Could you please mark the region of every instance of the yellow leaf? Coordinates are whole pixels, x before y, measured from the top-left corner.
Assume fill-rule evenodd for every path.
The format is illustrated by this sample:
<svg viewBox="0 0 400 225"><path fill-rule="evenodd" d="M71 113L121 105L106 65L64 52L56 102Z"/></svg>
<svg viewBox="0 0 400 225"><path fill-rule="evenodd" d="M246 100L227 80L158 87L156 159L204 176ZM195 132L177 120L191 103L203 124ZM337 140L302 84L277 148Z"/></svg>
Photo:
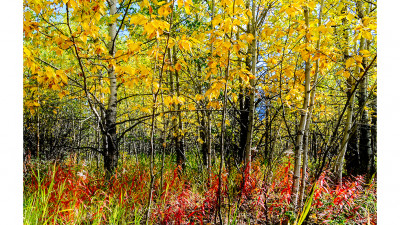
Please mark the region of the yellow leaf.
<svg viewBox="0 0 400 225"><path fill-rule="evenodd" d="M168 43L168 48L172 48L175 44L175 39L171 38L170 39Z"/></svg>
<svg viewBox="0 0 400 225"><path fill-rule="evenodd" d="M243 0L236 0L235 3L236 6L244 6L244 4Z"/></svg>
<svg viewBox="0 0 400 225"><path fill-rule="evenodd" d="M362 31L362 37L363 37L368 40L372 40L372 36L370 32L368 31Z"/></svg>
<svg viewBox="0 0 400 225"><path fill-rule="evenodd" d="M367 50L360 50L359 52L363 55L368 55L371 53Z"/></svg>
<svg viewBox="0 0 400 225"><path fill-rule="evenodd" d="M354 17L354 15L350 13L346 15L347 20L349 21L353 21Z"/></svg>
<svg viewBox="0 0 400 225"><path fill-rule="evenodd" d="M248 34L246 38L246 40L249 44L250 43L254 40L254 36L252 34Z"/></svg>
<svg viewBox="0 0 400 225"><path fill-rule="evenodd" d="M65 95L63 92L59 92L58 95L61 100Z"/></svg>
<svg viewBox="0 0 400 225"><path fill-rule="evenodd" d="M236 19L234 19L232 23L232 25L240 26L239 25L241 24L240 20Z"/></svg>
<svg viewBox="0 0 400 225"><path fill-rule="evenodd" d="M60 56L62 55L62 53L61 49L58 48L55 50L57 55Z"/></svg>
<svg viewBox="0 0 400 225"><path fill-rule="evenodd" d="M130 20L130 24L142 25L146 24L148 20L146 16L140 14L136 14L132 16Z"/></svg>
<svg viewBox="0 0 400 225"><path fill-rule="evenodd" d="M361 63L362 61L362 59L363 57L359 55L355 55L354 58L354 59L357 63Z"/></svg>
<svg viewBox="0 0 400 225"><path fill-rule="evenodd" d="M164 99L164 103L167 107L168 106L172 104L172 98L170 96L166 96Z"/></svg>
<svg viewBox="0 0 400 225"><path fill-rule="evenodd" d="M249 16L247 17L251 19L252 17L252 12L249 10L247 10L246 15Z"/></svg>
<svg viewBox="0 0 400 225"><path fill-rule="evenodd" d="M214 89L208 89L205 94L205 97L208 97L210 101L214 96L213 91L213 90ZM209 103L210 105L210 102Z"/></svg>
<svg viewBox="0 0 400 225"><path fill-rule="evenodd" d="M340 69L337 73L336 71L336 75L339 75L344 73L344 72L343 68L341 71Z"/></svg>
<svg viewBox="0 0 400 225"><path fill-rule="evenodd" d="M359 40L361 37L361 32L360 32L355 36L354 41Z"/></svg>
<svg viewBox="0 0 400 225"><path fill-rule="evenodd" d="M237 102L238 97L236 93L231 93L232 98L233 102Z"/></svg>
<svg viewBox="0 0 400 225"><path fill-rule="evenodd" d="M203 96L198 94L196 94L195 99L197 101L199 101L203 99Z"/></svg>
<svg viewBox="0 0 400 225"><path fill-rule="evenodd" d="M57 70L56 73L60 77L64 84L67 84L68 82L68 78L66 74L61 70Z"/></svg>
<svg viewBox="0 0 400 225"><path fill-rule="evenodd" d="M154 32L156 29L153 25L155 23L149 23L145 25L144 26L144 30L146 34L147 32L148 38L150 38L150 37Z"/></svg>
<svg viewBox="0 0 400 225"><path fill-rule="evenodd" d="M150 4L148 0L143 0L142 5L145 7L150 7Z"/></svg>
<svg viewBox="0 0 400 225"><path fill-rule="evenodd" d="M156 82L154 82L153 85L153 93L156 93L157 92L159 88L159 84Z"/></svg>
<svg viewBox="0 0 400 225"><path fill-rule="evenodd" d="M169 15L172 11L170 7L170 4L167 4L163 6L158 9L158 14L161 16L165 16Z"/></svg>
<svg viewBox="0 0 400 225"><path fill-rule="evenodd" d="M175 70L178 71L182 70L181 69L181 64L178 62L175 66Z"/></svg>
<svg viewBox="0 0 400 225"><path fill-rule="evenodd" d="M151 109L146 107L144 107L140 109L140 111L146 113L150 114L151 113Z"/></svg>
<svg viewBox="0 0 400 225"><path fill-rule="evenodd" d="M349 71L345 71L343 74L343 75L347 80L350 76L350 75Z"/></svg>
<svg viewBox="0 0 400 225"><path fill-rule="evenodd" d="M179 104L180 103L184 103L185 101L184 97L180 96L178 99Z"/></svg>
<svg viewBox="0 0 400 225"><path fill-rule="evenodd" d="M69 0L69 2L68 2L73 9L77 9L78 5L79 6L77 2L74 0Z"/></svg>
<svg viewBox="0 0 400 225"><path fill-rule="evenodd" d="M53 84L51 88L56 91L60 90L60 89L59 85L54 84L54 86Z"/></svg>
<svg viewBox="0 0 400 225"><path fill-rule="evenodd" d="M346 63L346 68L348 68L356 61L352 58L348 58L350 59L347 59L345 65Z"/></svg>
<svg viewBox="0 0 400 225"><path fill-rule="evenodd" d="M135 52L139 51L141 48L141 46L142 42L133 42L130 40L128 40L128 47L130 51Z"/></svg>
<svg viewBox="0 0 400 225"><path fill-rule="evenodd" d="M192 4L192 0L186 0L184 4L186 5L184 6L185 8L186 13L189 14L190 14L190 7L193 3Z"/></svg>
<svg viewBox="0 0 400 225"><path fill-rule="evenodd" d="M190 41L186 40L181 40L179 43L179 47L181 50L190 51L191 49L191 45Z"/></svg>
<svg viewBox="0 0 400 225"><path fill-rule="evenodd" d="M226 42L223 42L223 46L227 49L229 49L231 45L232 44L228 41L224 41Z"/></svg>
<svg viewBox="0 0 400 225"><path fill-rule="evenodd" d="M189 104L188 107L189 110L196 110L196 108L194 104Z"/></svg>
<svg viewBox="0 0 400 225"><path fill-rule="evenodd" d="M177 1L178 7L179 8L181 8L183 4L183 0L179 0Z"/></svg>
<svg viewBox="0 0 400 225"><path fill-rule="evenodd" d="M212 21L212 26L214 27L218 25L219 25L222 20L220 17L221 16L219 16L215 17Z"/></svg>

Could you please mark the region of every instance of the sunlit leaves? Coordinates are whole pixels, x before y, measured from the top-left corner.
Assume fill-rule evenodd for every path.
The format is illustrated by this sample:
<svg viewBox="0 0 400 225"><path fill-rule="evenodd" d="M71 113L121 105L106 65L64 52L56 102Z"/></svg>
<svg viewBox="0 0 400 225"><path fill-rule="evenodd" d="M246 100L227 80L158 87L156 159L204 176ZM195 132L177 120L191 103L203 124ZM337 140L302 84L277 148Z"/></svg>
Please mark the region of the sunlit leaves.
<svg viewBox="0 0 400 225"><path fill-rule="evenodd" d="M130 20L130 24L141 25L143 25L147 23L148 22L148 18L145 16L141 14L134 14L136 15L132 15Z"/></svg>
<svg viewBox="0 0 400 225"><path fill-rule="evenodd" d="M281 13L285 12L288 16L293 17L302 13L303 11L300 4L296 3L291 3L293 4L287 4L283 5L279 12L280 13Z"/></svg>
<svg viewBox="0 0 400 225"><path fill-rule="evenodd" d="M140 50L141 48L142 42L133 42L132 40L128 40L127 42L128 48L130 51L135 53L136 52Z"/></svg>
<svg viewBox="0 0 400 225"><path fill-rule="evenodd" d="M167 4L166 4L162 6L158 9L158 15L163 16L164 16L164 17L169 15L172 12L171 7L172 2Z"/></svg>
<svg viewBox="0 0 400 225"><path fill-rule="evenodd" d="M181 50L187 51L191 51L192 45L191 41L187 39L184 37L179 41L178 45Z"/></svg>
<svg viewBox="0 0 400 225"><path fill-rule="evenodd" d="M30 86L24 84L24 90L29 96L31 86L38 86L42 91L46 89L57 98L65 98L67 90L82 97L83 82L85 79L89 95L105 104L109 96L109 84L108 71L113 67L117 76L118 96L122 98L132 95L136 96L119 105L122 111L130 111L142 114L151 113L153 92L161 94L156 105L158 111L162 110L160 105L171 109L180 104L182 110L194 110L198 108L220 109L222 105L223 91L226 85L229 99L227 107L232 107L238 103L240 94L247 93L251 82L255 83L256 96L270 96L272 104L279 103L281 99L286 107L291 107L292 112L288 111L288 118L298 113L296 107L301 106L304 87L304 61L310 60L312 77L316 73L323 78L318 79L317 101L331 101L329 95L322 97L322 92L328 92L321 87L332 87L338 77L342 79L357 77L356 72L375 54L376 20L374 13L370 13L361 20L357 17L353 5L349 4L349 13L339 13L337 7L347 3L330 3L323 8L321 25L318 21L319 2L310 0L280 1L255 1L257 7L255 16L243 0L227 1L215 1L215 12L212 20L210 5L195 3L189 0L166 1L146 0L132 3L124 22L125 5L113 16L109 16L108 4L104 1L61 0L57 1L31 0L24 5L24 61L25 77L29 77ZM108 50L111 39L108 34L109 23L115 22L117 29L122 25L115 42L115 54L111 55ZM256 42L257 61L255 74L251 74L251 45ZM358 50L361 38L370 41L372 47L368 50ZM303 12L306 7L310 10L309 27L305 25ZM254 16L256 24L256 36L251 33L251 21ZM343 61L345 46L348 46L347 61ZM69 8L68 25L65 9L65 3ZM342 31L349 31L347 43ZM181 96L176 93L177 77ZM332 111L332 107L328 106L323 110ZM30 102L31 107L35 107L34 103ZM348 21L345 27L342 22ZM309 42L305 44L305 36Z"/></svg>
<svg viewBox="0 0 400 225"><path fill-rule="evenodd" d="M186 0L184 3L185 12L188 14L190 14L190 6L192 6L193 5L192 0Z"/></svg>
<svg viewBox="0 0 400 225"><path fill-rule="evenodd" d="M69 48L73 43L66 37L62 35L60 36L56 38L55 38L54 42L57 44L60 49L65 50Z"/></svg>
<svg viewBox="0 0 400 225"><path fill-rule="evenodd" d="M145 24L144 27L144 34L147 34L147 37L150 39L156 36L158 38L162 35L164 31L168 31L170 26L168 22L160 20L152 20L152 21Z"/></svg>
<svg viewBox="0 0 400 225"><path fill-rule="evenodd" d="M184 104L186 102L184 97L180 96L179 97L177 96L165 96L164 99L164 105L168 106L169 107L174 105L174 104L178 105L176 104Z"/></svg>
<svg viewBox="0 0 400 225"><path fill-rule="evenodd" d="M357 56L354 57L351 57L346 60L345 65L346 68L350 68L354 63L356 63L355 57Z"/></svg>

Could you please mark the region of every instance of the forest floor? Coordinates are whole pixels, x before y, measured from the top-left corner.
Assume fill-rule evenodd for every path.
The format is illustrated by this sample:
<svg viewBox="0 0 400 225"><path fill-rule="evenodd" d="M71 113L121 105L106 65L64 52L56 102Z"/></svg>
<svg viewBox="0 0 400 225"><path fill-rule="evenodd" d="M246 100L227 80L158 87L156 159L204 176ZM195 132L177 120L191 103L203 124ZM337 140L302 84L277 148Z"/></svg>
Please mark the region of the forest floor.
<svg viewBox="0 0 400 225"><path fill-rule="evenodd" d="M71 157L61 163L47 163L31 160L24 165L24 224L145 224L150 182L149 163L145 156L137 158L123 155L117 171L109 183L105 180L104 171L94 160L89 162ZM325 172L317 179L314 192L309 180L305 193L305 197L312 196L312 201L308 201L309 210L303 208L297 215L291 211L290 200L292 181L292 159L286 158L271 168L256 160L252 164L251 173L243 173L234 168L224 169L222 176L222 200L221 213L223 224L299 224L301 215L308 215L303 224L364 224L376 224L377 217L376 190L376 179L366 184L363 176L344 178L342 187L335 185L329 173ZM149 224L220 224L218 216L218 172L215 168L209 180L206 169L199 167L194 157L187 160L185 171L181 175L176 167L172 157L166 155L164 167L161 172L162 165L160 157L156 157L154 187ZM161 173L163 186L161 186Z"/></svg>

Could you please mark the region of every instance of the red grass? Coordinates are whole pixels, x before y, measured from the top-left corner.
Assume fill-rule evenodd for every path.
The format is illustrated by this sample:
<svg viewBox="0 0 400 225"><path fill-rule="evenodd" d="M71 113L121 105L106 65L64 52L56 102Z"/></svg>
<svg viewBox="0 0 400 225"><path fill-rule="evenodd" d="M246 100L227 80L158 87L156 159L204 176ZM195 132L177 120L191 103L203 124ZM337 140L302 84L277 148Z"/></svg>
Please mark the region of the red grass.
<svg viewBox="0 0 400 225"><path fill-rule="evenodd" d="M76 160L70 159L64 164L56 165L54 170L49 169L44 173L40 171L42 177L39 182L37 169L32 164L28 165L27 177L24 182L25 196L29 196L39 188L48 194L49 215L55 215L66 224L74 224L77 210L84 210L85 223L93 222L96 217L102 218L102 224L108 224L111 214L117 205L124 209L123 218L130 221L134 220L134 211L138 210L139 214L143 215L146 209L150 176L146 168L142 165L123 165L115 174L112 180L112 184L108 185L101 173L90 171L86 165L72 163ZM195 191L184 175L179 176L177 168L170 170L166 169L164 175L164 183L160 184L157 178L155 182L153 205L151 220L154 224L206 224L212 222L217 208L218 180L218 175L212 175L208 188L205 192ZM292 181L292 163L281 164L274 172L272 176L264 178L264 171L259 162L254 162L251 173L246 169L243 174L239 173L230 177L237 185L237 196L230 196L234 201L241 199L239 203L239 214L244 214L255 222L268 220L274 223L289 219L284 215L290 208L290 201ZM370 224L376 224L376 201L375 210L369 211L369 215L364 213L365 208L361 203L369 196L376 199L376 193L375 182L368 186L365 186L363 177L345 178L342 187L334 186L329 179L328 173L323 173L318 180L318 187L315 193L313 205L310 214L310 220L320 224L344 219L346 223L364 223L370 218ZM226 171L222 175L222 199L228 199L228 175ZM52 219L51 224L59 224L59 222ZM160 195L157 191L162 184L162 189ZM55 185L50 193L50 183ZM232 215L234 210L230 210ZM310 186L306 193L310 190Z"/></svg>

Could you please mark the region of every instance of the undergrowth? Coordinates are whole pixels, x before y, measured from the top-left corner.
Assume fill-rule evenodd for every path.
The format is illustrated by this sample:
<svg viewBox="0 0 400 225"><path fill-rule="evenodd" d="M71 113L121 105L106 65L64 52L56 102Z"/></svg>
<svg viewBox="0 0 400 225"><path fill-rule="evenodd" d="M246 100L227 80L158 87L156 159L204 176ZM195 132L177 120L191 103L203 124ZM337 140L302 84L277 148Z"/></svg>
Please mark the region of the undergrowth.
<svg viewBox="0 0 400 225"><path fill-rule="evenodd" d="M146 211L150 177L148 170L148 161L143 157L138 161L125 155L111 181L106 182L103 169L98 169L95 162L78 162L73 156L61 163L39 163L32 160L25 165L24 182L24 224L144 224ZM268 173L265 165L258 161L252 162L252 171L241 172L236 170L224 171L222 175L222 213L225 224L293 224L298 216L291 211L290 202L292 179L290 159L284 159ZM168 155L163 170L163 184L161 184L161 160L156 161L156 177L154 185L151 214L149 224L214 224L217 213L218 173L214 170L209 180L205 168L196 167L195 159L188 159L187 167L181 175ZM306 220L308 224L376 224L376 179L366 185L363 176L345 178L342 187L335 186L329 173L325 172L318 178L311 207ZM312 184L309 184L305 193L310 193Z"/></svg>

